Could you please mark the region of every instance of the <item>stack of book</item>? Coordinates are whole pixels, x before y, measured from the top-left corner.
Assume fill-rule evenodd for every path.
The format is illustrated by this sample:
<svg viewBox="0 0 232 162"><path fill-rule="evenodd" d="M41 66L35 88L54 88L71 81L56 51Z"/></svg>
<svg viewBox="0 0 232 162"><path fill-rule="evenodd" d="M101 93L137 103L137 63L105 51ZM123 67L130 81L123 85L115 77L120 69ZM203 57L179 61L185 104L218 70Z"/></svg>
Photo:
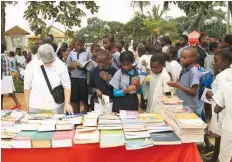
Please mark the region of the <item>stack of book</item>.
<svg viewBox="0 0 232 162"><path fill-rule="evenodd" d="M120 118L116 115L112 114L113 115L103 115L99 117L98 126L98 130L117 130L122 129L122 126Z"/></svg>
<svg viewBox="0 0 232 162"><path fill-rule="evenodd" d="M120 117L122 121L122 124L126 141L125 140L126 149L129 150L140 149L153 146L153 144L151 140L149 132L148 132L146 127L145 122L139 119L139 113L136 111L131 111L121 110L120 113Z"/></svg>
<svg viewBox="0 0 232 162"><path fill-rule="evenodd" d="M164 118L159 114L155 113L150 113L152 114L140 114L139 116L140 120L144 121L147 129L149 133L160 132L172 131L173 130L169 125L164 122Z"/></svg>
<svg viewBox="0 0 232 162"><path fill-rule="evenodd" d="M26 115L26 112L24 111L18 110L15 110L11 111L2 111L3 115L2 116L1 121L10 122L17 122L21 119Z"/></svg>
<svg viewBox="0 0 232 162"><path fill-rule="evenodd" d="M12 138L11 143L12 141L12 147L15 148L49 148L68 147L72 147L72 142L75 132L75 130L70 130L72 131L49 131L45 132L33 131L22 131Z"/></svg>
<svg viewBox="0 0 232 162"><path fill-rule="evenodd" d="M83 126L90 127L88 126L92 127L90 126L96 127L97 126L97 122L98 118L100 115L100 113L96 112L92 112L94 111L90 112L88 112L85 116L84 114Z"/></svg>
<svg viewBox="0 0 232 162"><path fill-rule="evenodd" d="M92 111L93 112L88 112L85 116L84 114L83 125L77 126L74 138L74 144L80 144L95 143L99 143L100 138L100 134L98 129L97 131L97 122L98 118L100 115L100 113Z"/></svg>
<svg viewBox="0 0 232 162"><path fill-rule="evenodd" d="M75 134L75 130L73 129L74 130L64 131L56 131L53 136L52 139L52 148L68 147L72 147L72 142Z"/></svg>
<svg viewBox="0 0 232 162"><path fill-rule="evenodd" d="M83 127L81 128L77 128L75 133L74 140L74 144L81 144L94 143L98 143L99 141L100 135L99 130L96 129L96 127Z"/></svg>
<svg viewBox="0 0 232 162"><path fill-rule="evenodd" d="M175 132L180 138L183 144L184 143L199 142L203 142L204 140L204 129L205 129L207 125L194 113L193 113L191 109L183 106L181 100L179 99L175 96L176 97L162 97L159 102L158 112L164 117L166 122L173 128Z"/></svg>

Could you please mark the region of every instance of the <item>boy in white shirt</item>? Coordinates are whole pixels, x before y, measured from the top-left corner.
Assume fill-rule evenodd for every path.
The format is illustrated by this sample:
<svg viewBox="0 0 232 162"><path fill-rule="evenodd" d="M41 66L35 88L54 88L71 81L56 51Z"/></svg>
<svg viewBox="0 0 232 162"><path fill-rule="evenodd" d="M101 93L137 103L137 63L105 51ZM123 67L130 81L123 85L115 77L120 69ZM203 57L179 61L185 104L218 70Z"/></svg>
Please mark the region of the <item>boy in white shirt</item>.
<svg viewBox="0 0 232 162"><path fill-rule="evenodd" d="M151 73L151 79L149 89L148 99L147 110L145 110L149 113L152 113L157 112L157 108L158 98L164 95L171 95L171 88L166 83L170 81L170 77L169 75L166 71L165 66L166 59L165 57L165 53L159 52L161 53L155 53L152 57L150 61Z"/></svg>
<svg viewBox="0 0 232 162"><path fill-rule="evenodd" d="M147 45L146 49L145 49L143 45L141 48L141 46L138 48L139 56L141 51L145 51L144 52L139 59L137 69L141 72L151 73L150 72L150 60L154 53L160 52L162 51L162 47L161 46L153 45ZM141 98L141 102L143 101L144 104L140 106L142 106L142 109L144 106L144 110L147 106L148 95L149 89L149 85L150 83L146 81L145 81L142 86L143 88L143 96ZM149 80L150 74L148 77L147 75L147 80ZM146 55L145 52L147 50L148 53ZM140 50L143 49L145 50Z"/></svg>
<svg viewBox="0 0 232 162"><path fill-rule="evenodd" d="M232 69L230 65L231 65L232 61L232 48L227 48L218 52L215 56L215 59L216 55L218 57L216 61L216 59L215 60L215 65L227 66L227 68L220 73L217 77L218 80L221 80L220 87L212 97L216 104L217 104L214 109L214 112L218 114L219 115L223 114L223 116L219 116L219 119L217 118L217 122L219 122L218 120L223 121L218 124L218 128L221 128L221 138L220 151L219 158L220 162L228 162L231 160L232 154L232 137L231 139L232 133L232 104L231 100L232 92Z"/></svg>

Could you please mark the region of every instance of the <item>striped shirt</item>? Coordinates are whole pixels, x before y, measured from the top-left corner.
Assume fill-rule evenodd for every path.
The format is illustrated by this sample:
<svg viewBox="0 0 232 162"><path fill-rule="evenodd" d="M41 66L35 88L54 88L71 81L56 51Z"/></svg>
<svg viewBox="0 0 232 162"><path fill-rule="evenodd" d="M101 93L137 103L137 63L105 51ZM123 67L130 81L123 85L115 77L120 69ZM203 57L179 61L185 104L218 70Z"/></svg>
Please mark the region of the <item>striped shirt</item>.
<svg viewBox="0 0 232 162"><path fill-rule="evenodd" d="M2 76L11 76L12 75L11 72L11 65L10 60L9 60L7 55L4 53L2 53L1 56L1 70Z"/></svg>

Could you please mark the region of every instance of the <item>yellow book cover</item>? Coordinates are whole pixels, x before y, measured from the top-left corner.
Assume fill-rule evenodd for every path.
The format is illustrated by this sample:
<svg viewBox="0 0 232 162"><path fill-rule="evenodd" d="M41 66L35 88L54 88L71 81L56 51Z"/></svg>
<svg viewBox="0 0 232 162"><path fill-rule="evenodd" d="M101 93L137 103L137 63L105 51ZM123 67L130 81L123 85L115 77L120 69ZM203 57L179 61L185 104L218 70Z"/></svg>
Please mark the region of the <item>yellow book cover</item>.
<svg viewBox="0 0 232 162"><path fill-rule="evenodd" d="M140 121L141 120L144 122L157 122L165 120L164 119L160 114L154 113L150 113L146 114L139 114Z"/></svg>
<svg viewBox="0 0 232 162"><path fill-rule="evenodd" d="M177 118L178 119L196 119L199 117L194 113L178 113L175 115Z"/></svg>
<svg viewBox="0 0 232 162"><path fill-rule="evenodd" d="M146 77L144 81L149 82L150 82L151 78L151 75L150 75L146 76Z"/></svg>

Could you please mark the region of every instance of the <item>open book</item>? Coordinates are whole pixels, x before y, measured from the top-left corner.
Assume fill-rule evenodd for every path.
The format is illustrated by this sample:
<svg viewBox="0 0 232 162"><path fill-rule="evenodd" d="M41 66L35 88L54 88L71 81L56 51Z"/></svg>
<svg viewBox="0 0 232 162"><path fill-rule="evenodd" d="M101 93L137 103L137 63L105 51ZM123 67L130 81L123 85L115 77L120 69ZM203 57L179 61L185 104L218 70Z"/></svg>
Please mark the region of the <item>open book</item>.
<svg viewBox="0 0 232 162"><path fill-rule="evenodd" d="M78 65L80 68L86 68L91 61L92 60L87 60L89 61L84 62L77 60L77 62L75 59L75 63L76 61Z"/></svg>

